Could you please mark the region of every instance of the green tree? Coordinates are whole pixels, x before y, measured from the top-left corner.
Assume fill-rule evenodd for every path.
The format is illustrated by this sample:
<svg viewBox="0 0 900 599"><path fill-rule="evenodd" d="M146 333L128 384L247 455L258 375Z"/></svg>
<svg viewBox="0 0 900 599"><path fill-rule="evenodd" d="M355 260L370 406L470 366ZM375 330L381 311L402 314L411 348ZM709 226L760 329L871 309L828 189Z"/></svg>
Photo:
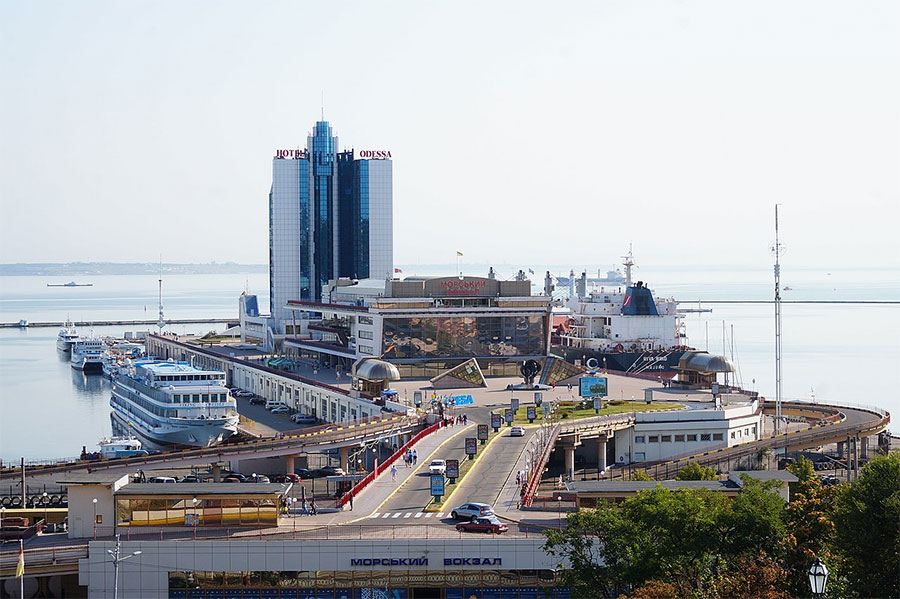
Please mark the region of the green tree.
<svg viewBox="0 0 900 599"><path fill-rule="evenodd" d="M839 596L843 594L840 590L842 580L839 573L839 563L830 549L834 539L835 529L834 515L837 498L842 488L835 486L823 486L819 478L815 477L800 483L786 509L786 522L788 533L783 544L783 557L782 562L786 575L783 585L786 591L795 597L803 596L809 592L809 585L807 571L817 556L825 561L831 571L828 587L829 595Z"/></svg>
<svg viewBox="0 0 900 599"><path fill-rule="evenodd" d="M654 480L649 475L644 469L638 469L633 472L630 477L630 480L635 481L643 481L645 482Z"/></svg>
<svg viewBox="0 0 900 599"><path fill-rule="evenodd" d="M803 456L800 456L790 464L787 465L786 469L793 474L802 482L809 480L816 477L814 466L812 461Z"/></svg>
<svg viewBox="0 0 900 599"><path fill-rule="evenodd" d="M707 480L716 480L717 478L716 472L711 468L707 466L702 466L695 462L690 462L677 473L676 480L688 481Z"/></svg>
<svg viewBox="0 0 900 599"><path fill-rule="evenodd" d="M838 495L834 519L835 527L835 541L833 549L842 560L842 572L847 581L849 590L857 597L897 597L900 592L900 578L897 573L900 562L900 452L895 451L886 456L876 456L863 468L857 481L847 487Z"/></svg>

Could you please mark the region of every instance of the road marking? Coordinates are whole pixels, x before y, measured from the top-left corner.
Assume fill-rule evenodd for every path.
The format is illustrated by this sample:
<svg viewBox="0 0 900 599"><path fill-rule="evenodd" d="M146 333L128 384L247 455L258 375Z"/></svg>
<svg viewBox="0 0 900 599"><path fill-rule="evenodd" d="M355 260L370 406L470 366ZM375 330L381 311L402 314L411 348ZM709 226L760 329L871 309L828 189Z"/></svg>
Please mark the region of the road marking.
<svg viewBox="0 0 900 599"><path fill-rule="evenodd" d="M401 513L399 511L392 516L393 519L399 518L401 515Z"/></svg>
<svg viewBox="0 0 900 599"><path fill-rule="evenodd" d="M433 514L429 512L425 514L425 518L430 518Z"/></svg>
<svg viewBox="0 0 900 599"><path fill-rule="evenodd" d="M423 514L420 512L418 513L416 513L414 517L415 518L417 519L422 517Z"/></svg>
<svg viewBox="0 0 900 599"><path fill-rule="evenodd" d="M380 514L380 512L375 512L368 517L371 518L377 518Z"/></svg>
<svg viewBox="0 0 900 599"><path fill-rule="evenodd" d="M382 517L383 518L387 518L391 515L389 513L385 513Z"/></svg>
<svg viewBox="0 0 900 599"><path fill-rule="evenodd" d="M406 513L404 516L404 518L410 518L412 515L412 513Z"/></svg>
<svg viewBox="0 0 900 599"><path fill-rule="evenodd" d="M437 513L434 518L441 519L443 518L445 514L443 513Z"/></svg>

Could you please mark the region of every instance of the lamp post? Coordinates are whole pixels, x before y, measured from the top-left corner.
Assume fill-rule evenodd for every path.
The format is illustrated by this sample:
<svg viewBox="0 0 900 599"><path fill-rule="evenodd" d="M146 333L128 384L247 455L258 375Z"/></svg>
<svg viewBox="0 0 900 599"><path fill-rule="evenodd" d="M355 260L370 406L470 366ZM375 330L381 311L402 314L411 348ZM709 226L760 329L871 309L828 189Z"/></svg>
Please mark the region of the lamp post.
<svg viewBox="0 0 900 599"><path fill-rule="evenodd" d="M43 491L42 496L42 502L44 506L45 510L44 526L48 525L47 524L48 510L48 504L49 502L48 497L48 493Z"/></svg>
<svg viewBox="0 0 900 599"><path fill-rule="evenodd" d="M196 541L197 524L198 526L199 516L197 512L197 505L199 501L196 497L192 498L193 512L193 537Z"/></svg>
<svg viewBox="0 0 900 599"><path fill-rule="evenodd" d="M825 590L829 573L827 568L823 562L817 557L808 572L808 575L812 591L814 597L820 597L824 595Z"/></svg>
<svg viewBox="0 0 900 599"><path fill-rule="evenodd" d="M94 497L92 501L93 505L93 537L95 541L97 537L97 531L96 527L97 519L97 507L98 499Z"/></svg>
<svg viewBox="0 0 900 599"><path fill-rule="evenodd" d="M561 522L561 499L562 499L560 495L557 496L558 506L558 527L560 531L562 527Z"/></svg>
<svg viewBox="0 0 900 599"><path fill-rule="evenodd" d="M116 533L116 540L115 549L107 550L107 553L111 556L114 567L114 599L118 599L118 573L119 563L126 560L140 555L143 551L137 551L125 556L120 556L120 535Z"/></svg>

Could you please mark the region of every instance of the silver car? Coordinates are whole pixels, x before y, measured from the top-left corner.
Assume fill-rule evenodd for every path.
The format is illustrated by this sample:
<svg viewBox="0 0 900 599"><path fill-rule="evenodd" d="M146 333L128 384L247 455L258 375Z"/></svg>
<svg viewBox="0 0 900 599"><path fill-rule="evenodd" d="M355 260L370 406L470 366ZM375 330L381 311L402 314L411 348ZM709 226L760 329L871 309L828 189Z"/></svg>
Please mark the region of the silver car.
<svg viewBox="0 0 900 599"><path fill-rule="evenodd" d="M453 510L451 513L451 517L456 520L472 520L479 517L486 517L494 515L494 512L491 505L483 503L466 503Z"/></svg>

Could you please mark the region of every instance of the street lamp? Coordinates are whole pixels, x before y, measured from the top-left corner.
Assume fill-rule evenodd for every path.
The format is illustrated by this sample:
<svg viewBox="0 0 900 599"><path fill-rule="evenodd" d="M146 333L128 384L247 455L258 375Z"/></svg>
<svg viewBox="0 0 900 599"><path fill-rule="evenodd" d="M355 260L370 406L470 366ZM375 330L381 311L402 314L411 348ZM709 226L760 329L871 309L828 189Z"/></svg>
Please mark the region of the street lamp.
<svg viewBox="0 0 900 599"><path fill-rule="evenodd" d="M93 505L93 536L95 541L97 537L97 531L96 527L97 519L97 507L98 499L94 497L92 501Z"/></svg>
<svg viewBox="0 0 900 599"><path fill-rule="evenodd" d="M562 527L561 522L561 496L557 495L558 507L558 525L560 532Z"/></svg>
<svg viewBox="0 0 900 599"><path fill-rule="evenodd" d="M119 563L128 559L141 555L142 551L135 551L128 555L124 556L120 556L120 535L116 533L116 540L115 549L107 550L107 553L111 556L114 567L114 599L118 599L118 573Z"/></svg>
<svg viewBox="0 0 900 599"><path fill-rule="evenodd" d="M49 501L48 498L48 493L43 491L42 496L42 502L44 506L45 510L44 526L46 527L47 523L48 511L48 505Z"/></svg>
<svg viewBox="0 0 900 599"><path fill-rule="evenodd" d="M193 512L193 522L194 528L193 535L195 541L196 539L197 525L199 520L199 516L197 512L197 505L199 501L196 497L192 498Z"/></svg>
<svg viewBox="0 0 900 599"><path fill-rule="evenodd" d="M820 597L824 594L829 573L827 568L823 562L817 557L808 572L811 587L813 595Z"/></svg>

